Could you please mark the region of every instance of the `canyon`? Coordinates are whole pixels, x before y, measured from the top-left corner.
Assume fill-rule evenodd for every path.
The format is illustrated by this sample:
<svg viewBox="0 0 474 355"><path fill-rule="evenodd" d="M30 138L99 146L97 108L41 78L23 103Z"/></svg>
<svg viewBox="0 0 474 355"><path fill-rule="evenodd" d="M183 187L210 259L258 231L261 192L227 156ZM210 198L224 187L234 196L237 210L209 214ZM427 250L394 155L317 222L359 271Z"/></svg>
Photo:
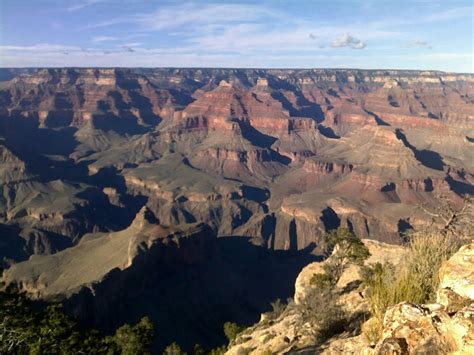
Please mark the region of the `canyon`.
<svg viewBox="0 0 474 355"><path fill-rule="evenodd" d="M175 340L187 348L198 342L209 348L223 343L222 325L225 321L254 324L274 299L293 297L295 279L304 266L321 258L326 248L323 238L325 233L342 225L371 243L401 244L406 231L428 225L432 219L419 206L436 207L442 197L461 204L463 195L474 195L474 75L446 73L437 71L310 69L42 68L36 69L0 69L0 267L6 268L4 279L30 294L35 300L63 302L66 310L88 324L109 332L124 322L135 321L147 313L156 322L159 338L155 348L160 349Z"/></svg>

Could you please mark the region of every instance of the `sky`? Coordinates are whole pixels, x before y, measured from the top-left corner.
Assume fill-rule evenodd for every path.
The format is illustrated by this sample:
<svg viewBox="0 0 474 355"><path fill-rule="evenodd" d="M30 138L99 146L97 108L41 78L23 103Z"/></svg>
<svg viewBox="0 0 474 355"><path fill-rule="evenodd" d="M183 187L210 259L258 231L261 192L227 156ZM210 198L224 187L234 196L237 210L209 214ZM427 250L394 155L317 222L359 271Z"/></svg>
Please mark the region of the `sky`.
<svg viewBox="0 0 474 355"><path fill-rule="evenodd" d="M315 68L405 69L436 70L473 73L473 60L474 0L253 0L211 1L131 0L0 0L0 67L184 67Z"/></svg>

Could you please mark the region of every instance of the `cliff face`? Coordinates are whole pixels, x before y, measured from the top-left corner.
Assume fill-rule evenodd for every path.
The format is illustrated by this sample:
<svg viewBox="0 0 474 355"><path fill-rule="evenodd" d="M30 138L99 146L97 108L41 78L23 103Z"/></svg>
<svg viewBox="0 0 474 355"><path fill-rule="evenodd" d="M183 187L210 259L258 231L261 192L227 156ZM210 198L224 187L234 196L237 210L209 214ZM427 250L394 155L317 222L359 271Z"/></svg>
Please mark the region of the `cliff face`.
<svg viewBox="0 0 474 355"><path fill-rule="evenodd" d="M77 293L84 288L89 288L93 293L95 287L105 280L115 270L130 270L156 264L163 268L171 266L192 264L204 260L212 254L214 237L211 230L205 225L191 225L178 231L155 224L156 218L147 208L143 208L137 215L131 225L125 230L115 233L101 233L85 235L78 245L49 256L34 256L29 261L13 265L4 275L4 280L8 283L14 282L18 285L20 290L29 292L32 297L36 299L50 300L66 298ZM125 288L127 283L115 285L118 288ZM143 282L148 281L143 278Z"/></svg>
<svg viewBox="0 0 474 355"><path fill-rule="evenodd" d="M319 235L330 225L347 224L365 236L396 242L402 225L422 223L424 217L413 207L420 203L433 204L440 193L456 200L459 194L473 193L472 140L474 136L473 76L429 71L293 70L156 69L69 69L7 71L0 87L1 106L0 133L5 137L3 146L17 156L17 161L8 158L8 175L4 172L4 180L35 176L42 180L67 179L104 188L115 188L119 199L130 201L132 195L139 209L141 194L150 200L149 207L173 223L192 221L209 223L223 233L252 233L246 236L264 239L270 247L303 249L312 243L319 244ZM217 183L216 190L226 190L233 180L257 192L242 196L237 208L233 197L224 197L219 206L204 196L200 207L190 206L197 196L180 192L177 186L164 187L171 174L161 174L143 181L133 173L156 163L166 171L172 159L165 158L171 153L188 171L184 189L199 179L209 179ZM54 231L77 241L81 233L98 230L118 230L105 220L84 230ZM275 217L274 229L262 236L263 221ZM126 218L121 228L134 217L135 209ZM160 187L160 191L138 187L142 185ZM8 208L4 208L4 215L17 216ZM312 237L302 236L301 230L311 231ZM338 212L328 201L337 200ZM185 203L169 198L178 195ZM232 217L235 212L245 217Z"/></svg>

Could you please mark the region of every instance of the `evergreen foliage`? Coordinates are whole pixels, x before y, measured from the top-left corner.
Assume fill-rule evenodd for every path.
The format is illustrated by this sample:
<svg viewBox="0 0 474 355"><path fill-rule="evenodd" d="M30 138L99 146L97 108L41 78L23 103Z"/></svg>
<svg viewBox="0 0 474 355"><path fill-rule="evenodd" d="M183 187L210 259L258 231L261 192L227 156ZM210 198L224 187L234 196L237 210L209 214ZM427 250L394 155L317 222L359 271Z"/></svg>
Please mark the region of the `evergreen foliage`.
<svg viewBox="0 0 474 355"><path fill-rule="evenodd" d="M186 354L176 342L174 342L167 347L166 347L163 353L163 355L186 355Z"/></svg>
<svg viewBox="0 0 474 355"><path fill-rule="evenodd" d="M233 322L226 322L224 325L224 333L227 338L228 338L230 344L234 339L235 339L237 335L245 329L245 327L239 325Z"/></svg>
<svg viewBox="0 0 474 355"><path fill-rule="evenodd" d="M346 228L341 227L336 230L330 232L326 234L325 239L328 249L328 256L331 251L333 252L323 266L324 273L320 274L316 274L311 278L311 283L321 290L328 290L333 289L348 266L352 264L362 266L364 262L370 255L370 253L368 249L354 233Z"/></svg>
<svg viewBox="0 0 474 355"><path fill-rule="evenodd" d="M61 304L54 304L40 310L36 310L28 298L11 287L0 286L0 345L0 354L125 354L129 355L136 354L147 354L153 341L154 327L150 320L146 317L142 318L140 322L132 326L127 324L119 328L114 336L103 336L97 330L85 331L81 330L75 320L64 313Z"/></svg>

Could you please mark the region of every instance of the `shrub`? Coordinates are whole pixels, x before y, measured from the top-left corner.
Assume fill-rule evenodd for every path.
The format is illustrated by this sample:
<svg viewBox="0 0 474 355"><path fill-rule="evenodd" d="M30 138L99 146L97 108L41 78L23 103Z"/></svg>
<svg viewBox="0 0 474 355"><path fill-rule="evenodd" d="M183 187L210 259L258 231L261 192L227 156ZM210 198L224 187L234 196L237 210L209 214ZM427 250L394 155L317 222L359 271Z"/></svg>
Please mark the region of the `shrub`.
<svg viewBox="0 0 474 355"><path fill-rule="evenodd" d="M275 301L271 303L272 310L271 311L267 313L268 317L268 319L273 320L277 319L285 310L286 309L286 305L279 299L276 299Z"/></svg>
<svg viewBox="0 0 474 355"><path fill-rule="evenodd" d="M441 264L454 254L459 249L460 244L458 239L432 231L424 231L415 233L410 236L409 249L405 259L402 262L402 271L398 283L399 290L398 299L415 303L424 303L434 300L439 281L439 271Z"/></svg>
<svg viewBox="0 0 474 355"><path fill-rule="evenodd" d="M120 347L121 353L123 355L145 354L149 354L148 348L149 348L153 340L154 334L154 325L148 317L143 317L140 322L133 326L126 324L117 329L114 339L115 343Z"/></svg>
<svg viewBox="0 0 474 355"><path fill-rule="evenodd" d="M118 329L115 336L102 336L97 330L84 331L79 328L76 320L68 316L63 312L61 304L53 304L42 310L34 310L29 299L11 287L0 289L0 353L41 354L71 354L75 353L94 354L100 353L117 354L147 354L153 339L154 330L151 321L145 317L135 326L125 325Z"/></svg>
<svg viewBox="0 0 474 355"><path fill-rule="evenodd" d="M227 322L225 323L224 324L224 333L227 338L228 338L230 344L237 336L237 335L245 329L245 327L239 325L233 322Z"/></svg>
<svg viewBox="0 0 474 355"><path fill-rule="evenodd" d="M434 300L439 281L439 271L441 264L451 256L459 247L459 239L451 237L445 234L427 230L420 232L412 233L409 237L409 242L406 254L401 261L399 267L395 268L391 263L378 263L367 266L361 267L361 279L368 288L368 294L371 314L375 318L362 328L366 339L372 342L381 335L384 314L388 307L401 302L426 303Z"/></svg>
<svg viewBox="0 0 474 355"><path fill-rule="evenodd" d="M225 354L226 350L227 350L226 346L223 346L219 347L212 349L209 351L209 355L220 355Z"/></svg>
<svg viewBox="0 0 474 355"><path fill-rule="evenodd" d="M380 319L379 319L375 317L371 318L362 325L362 333L367 342L371 345L375 345L379 340L383 330L383 323L380 322Z"/></svg>
<svg viewBox="0 0 474 355"><path fill-rule="evenodd" d="M174 342L167 347L166 347L163 353L163 355L186 355L186 354L176 342ZM139 354L138 352L137 354Z"/></svg>
<svg viewBox="0 0 474 355"><path fill-rule="evenodd" d="M200 344L195 344L193 350L193 355L204 355L206 352L205 351Z"/></svg>
<svg viewBox="0 0 474 355"><path fill-rule="evenodd" d="M335 280L333 276L329 270L329 272L325 270L327 272L323 273L318 273L313 275L310 281L310 283L320 290L329 290L333 288L337 282L335 282ZM325 269L324 267L325 265L324 264L323 269Z"/></svg>
<svg viewBox="0 0 474 355"><path fill-rule="evenodd" d="M369 287L369 300L371 313L378 318L382 318L388 306L389 306L395 302L394 296L396 284L395 269L391 263L380 264L382 263L371 264L360 269L363 284Z"/></svg>
<svg viewBox="0 0 474 355"><path fill-rule="evenodd" d="M362 242L354 233L345 228L340 228L325 235L325 239L328 249L328 258L322 266L324 273L320 273L313 275L310 282L315 288L307 295L305 299L300 305L300 310L304 322L308 322L315 333L316 342L321 343L332 336L340 333L345 330L348 321L345 313L341 307L337 302L337 294L333 291L346 268L352 264L362 266L364 262L370 255L368 248Z"/></svg>
<svg viewBox="0 0 474 355"><path fill-rule="evenodd" d="M339 228L325 235L325 240L328 247L328 252L332 250L332 253L323 266L324 274L314 274L310 283L323 290L334 288L347 267L352 264L359 265L363 265L364 261L371 255L368 249L357 236L346 228Z"/></svg>
<svg viewBox="0 0 474 355"><path fill-rule="evenodd" d="M304 322L309 324L314 333L316 343L321 343L334 335L341 333L345 329L347 322L347 317L341 306L337 304L336 299L331 291L323 291L315 289L311 291L299 305L301 315Z"/></svg>

